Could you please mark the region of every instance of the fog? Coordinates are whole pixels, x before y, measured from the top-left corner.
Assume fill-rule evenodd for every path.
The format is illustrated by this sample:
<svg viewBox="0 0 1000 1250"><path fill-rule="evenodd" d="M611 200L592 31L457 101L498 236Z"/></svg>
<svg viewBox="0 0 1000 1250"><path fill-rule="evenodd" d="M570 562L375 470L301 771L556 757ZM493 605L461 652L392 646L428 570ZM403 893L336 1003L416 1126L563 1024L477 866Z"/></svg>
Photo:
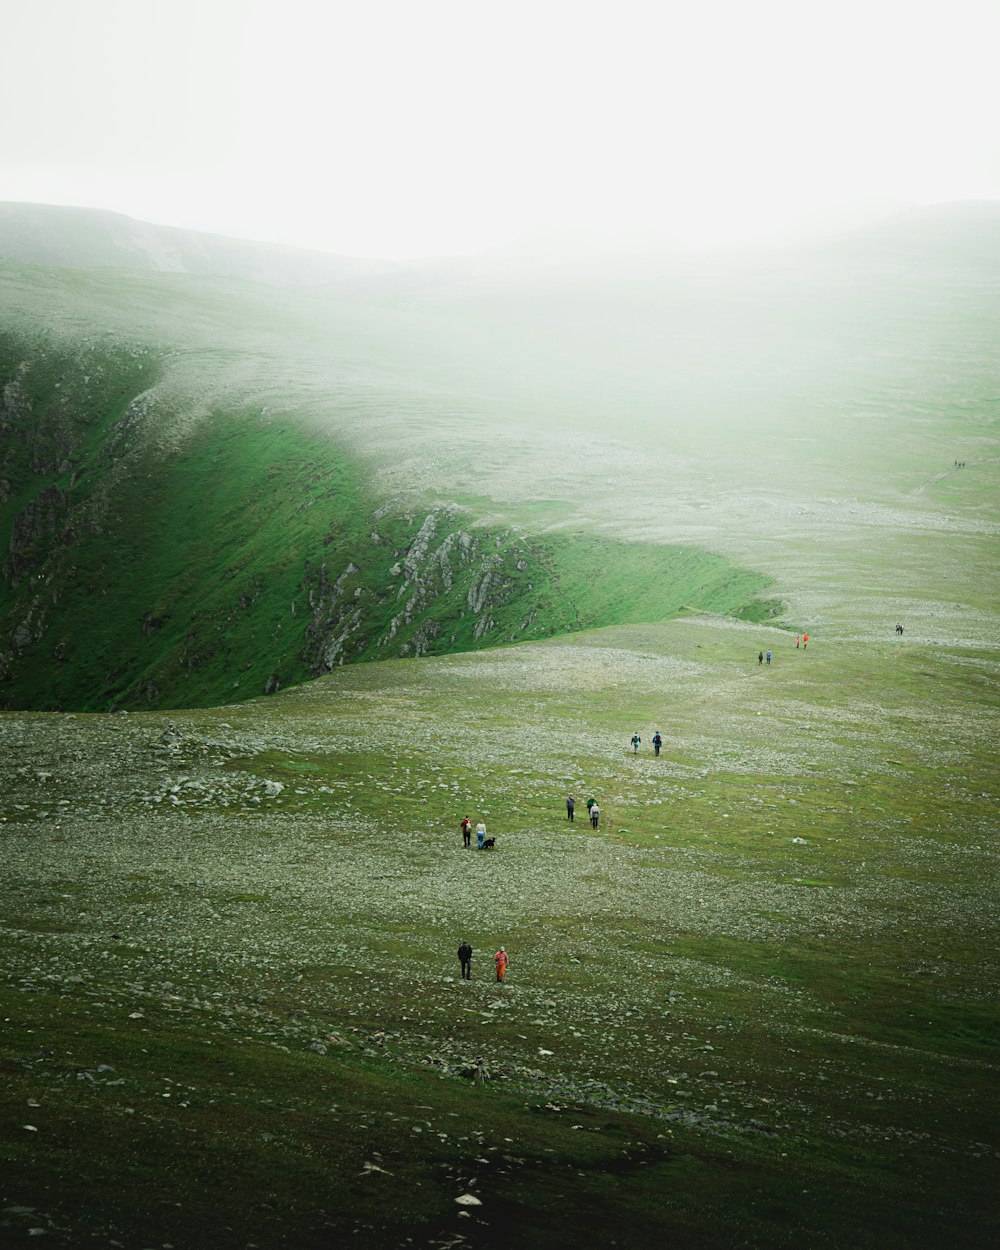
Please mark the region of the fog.
<svg viewBox="0 0 1000 1250"><path fill-rule="evenodd" d="M4 6L5 64L0 101L9 123L0 137L0 199L105 207L155 222L356 255L395 257L472 254L526 234L603 249L729 244L758 236L798 238L881 216L905 205L1000 196L999 87L993 61L1000 39L1000 7L992 0L914 5L907 0L809 4L787 0L708 0L701 4L514 2L499 6L444 0L417 5L401 0L316 5L300 0L178 0L170 6L135 5L134 0L41 0Z"/></svg>

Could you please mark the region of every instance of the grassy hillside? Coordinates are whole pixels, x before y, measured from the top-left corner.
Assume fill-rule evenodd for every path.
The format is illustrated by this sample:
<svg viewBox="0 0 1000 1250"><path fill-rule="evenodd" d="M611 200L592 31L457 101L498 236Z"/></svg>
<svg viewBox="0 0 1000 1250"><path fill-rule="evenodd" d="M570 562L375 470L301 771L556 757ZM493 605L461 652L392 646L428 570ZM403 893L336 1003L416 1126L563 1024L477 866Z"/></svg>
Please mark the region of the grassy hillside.
<svg viewBox="0 0 1000 1250"><path fill-rule="evenodd" d="M231 393L194 401L169 385L167 354L107 336L66 344L11 334L0 340L0 380L3 386L0 523L11 538L0 594L4 635L2 703L8 707L72 709L217 703L301 682L344 662L462 650L617 622L662 619L687 608L766 615L773 607L753 600L767 580L703 551L617 541L594 535L533 536L500 521L484 525L471 509L423 500L415 489L405 498L381 500L341 441L292 409L277 413Z"/></svg>
<svg viewBox="0 0 1000 1250"><path fill-rule="evenodd" d="M994 269L936 219L911 224L904 245L874 267L870 237L785 259L572 281L572 276L426 275L415 288L278 292L252 284L183 275L0 268L5 396L0 524L13 543L0 592L6 706L98 708L219 701L284 686L353 659L432 653L549 635L549 631L667 617L684 606L767 615L759 588L783 605L788 628L818 627L829 637L877 637L899 616L924 640L994 644L997 499L998 306ZM406 554L416 542L425 552L407 573ZM994 229L992 218L976 222L977 241Z"/></svg>
<svg viewBox="0 0 1000 1250"><path fill-rule="evenodd" d="M141 707L115 716L9 711L0 716L0 823L6 856L0 911L1 1233L12 1245L271 1248L338 1245L499 1250L510 1245L980 1250L994 1233L996 1042L997 444L1000 313L989 217L960 241L935 218L888 247L871 237L797 257L606 276L475 274L373 291L280 292L206 276L0 268L0 324L4 345L2 518L12 541L4 569L8 678L34 706ZM466 813L497 837L495 853L462 850L457 824ZM464 936L475 948L472 983L460 981L455 948ZM512 955L510 981L498 987L489 958L501 942ZM161 712L177 691L215 706ZM582 819L587 795L601 800L600 829Z"/></svg>
<svg viewBox="0 0 1000 1250"><path fill-rule="evenodd" d="M207 275L237 278L281 286L346 281L392 273L400 267L388 262L367 262L328 254L152 224L106 210L11 202L0 204L0 257L21 264L79 269L106 268Z"/></svg>
<svg viewBox="0 0 1000 1250"><path fill-rule="evenodd" d="M774 628L699 617L465 655L354 666L269 700L168 716L5 716L0 731L10 760L1 795L8 860L3 915L5 1218L14 1245L40 1227L54 1245L317 1246L352 1237L364 1246L659 1245L918 1250L986 1244L998 1145L992 1106L997 1070L994 943L996 702L990 654L888 639L877 645L814 639L806 652ZM498 850L462 850L458 820L484 818ZM465 936L475 949L472 982L461 982L455 950ZM512 955L509 982L496 985L490 955L502 943ZM603 810L597 833L583 820L582 799L593 793ZM571 786L581 801L575 825L567 823L563 798ZM668 744L658 760L647 746L656 727ZM635 728L647 742L638 758L626 746ZM776 654L769 669L755 662L764 645Z"/></svg>

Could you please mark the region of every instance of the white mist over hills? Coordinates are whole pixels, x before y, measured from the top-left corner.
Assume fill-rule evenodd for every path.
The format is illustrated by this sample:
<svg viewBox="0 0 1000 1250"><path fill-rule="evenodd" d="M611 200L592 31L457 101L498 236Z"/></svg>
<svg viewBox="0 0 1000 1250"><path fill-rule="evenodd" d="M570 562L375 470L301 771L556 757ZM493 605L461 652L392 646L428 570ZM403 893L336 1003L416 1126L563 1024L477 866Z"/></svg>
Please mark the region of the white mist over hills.
<svg viewBox="0 0 1000 1250"><path fill-rule="evenodd" d="M420 288L498 286L556 282L653 282L682 274L737 273L763 264L848 260L883 265L967 265L985 272L995 268L1000 256L1000 201L974 201L913 208L848 225L838 217L835 229L821 229L817 220L797 233L714 247L671 246L654 233L634 233L626 241L593 229L535 228L508 245L488 248L476 256L397 261L352 257L159 225L103 210L42 204L0 203L0 259L25 264L72 268L115 268L233 278L280 286L335 286L372 293Z"/></svg>
<svg viewBox="0 0 1000 1250"><path fill-rule="evenodd" d="M67 415L106 430L117 409L91 389L125 363L156 362L158 382L139 404L150 446L165 452L239 428L247 439L248 473L285 465L272 490L312 491L313 471L280 442L286 426L343 458L380 501L411 495L461 508L511 524L703 550L776 580L776 595L795 617L834 630L878 629L888 585L914 598L931 533L950 567L960 531L962 587L941 581L955 638L991 638L995 623L984 605L995 564L995 508L958 513L956 491L995 475L1000 205L972 203L917 210L832 239L783 249L661 252L581 260L575 239L558 251L544 239L470 258L373 264L154 226L99 212L10 205L0 219L0 277L0 326L6 337L8 429L31 431L34 400L17 389L34 375L53 413L55 494L37 505L40 483L29 466L1 473L19 559L49 522L62 532L50 506L76 490L75 439L61 438ZM214 486L232 478L194 448L176 463L170 500L201 462ZM831 581L821 553L834 545L850 563L850 578ZM938 490L933 483L966 460L971 474ZM10 454L35 441L14 433ZM165 473L157 461L132 481Z"/></svg>
<svg viewBox="0 0 1000 1250"><path fill-rule="evenodd" d="M139 220L346 255L410 258L480 254L547 222L625 242L632 236L710 246L800 230L819 215L839 226L890 206L1000 197L1000 159L995 122L1000 106L994 51L1000 44L1000 6L990 0L917 5L900 0L845 0L834 9L793 0L706 0L698 5L514 0L501 8L449 0L419 6L400 0L315 5L304 0L178 0L167 9L119 0L40 0L6 8L0 110L15 121L0 137L0 198L119 210Z"/></svg>
<svg viewBox="0 0 1000 1250"><path fill-rule="evenodd" d="M70 268L117 268L241 278L280 286L309 285L345 279L361 274L373 275L397 267L391 262L365 261L266 243L260 243L140 221L120 213L96 209L40 204L0 203L0 257L18 263Z"/></svg>

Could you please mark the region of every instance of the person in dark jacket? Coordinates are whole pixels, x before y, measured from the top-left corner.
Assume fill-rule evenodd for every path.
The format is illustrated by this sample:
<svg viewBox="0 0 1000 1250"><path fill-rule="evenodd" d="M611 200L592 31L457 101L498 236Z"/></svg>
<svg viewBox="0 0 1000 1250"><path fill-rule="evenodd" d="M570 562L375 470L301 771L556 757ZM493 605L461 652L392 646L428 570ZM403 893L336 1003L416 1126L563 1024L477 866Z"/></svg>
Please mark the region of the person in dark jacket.
<svg viewBox="0 0 1000 1250"><path fill-rule="evenodd" d="M567 817L570 822L574 822L575 799L572 793L569 793L566 800L566 805Z"/></svg>
<svg viewBox="0 0 1000 1250"><path fill-rule="evenodd" d="M471 979L471 961L473 952L471 947L467 941L463 940L458 949L458 957L460 961L462 979Z"/></svg>

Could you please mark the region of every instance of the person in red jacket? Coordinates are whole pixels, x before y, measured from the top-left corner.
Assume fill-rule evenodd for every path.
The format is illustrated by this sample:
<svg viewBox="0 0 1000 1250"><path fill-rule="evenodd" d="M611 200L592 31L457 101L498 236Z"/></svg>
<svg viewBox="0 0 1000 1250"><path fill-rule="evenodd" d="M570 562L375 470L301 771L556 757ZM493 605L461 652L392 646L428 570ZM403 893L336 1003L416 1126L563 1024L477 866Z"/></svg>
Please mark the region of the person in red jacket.
<svg viewBox="0 0 1000 1250"><path fill-rule="evenodd" d="M509 958L503 946L500 946L494 957L494 961L496 970L496 980L501 983L504 981L506 972L509 962Z"/></svg>
<svg viewBox="0 0 1000 1250"><path fill-rule="evenodd" d="M466 815L461 822L461 830L463 838L463 847L471 847L471 836L472 826L470 818Z"/></svg>

